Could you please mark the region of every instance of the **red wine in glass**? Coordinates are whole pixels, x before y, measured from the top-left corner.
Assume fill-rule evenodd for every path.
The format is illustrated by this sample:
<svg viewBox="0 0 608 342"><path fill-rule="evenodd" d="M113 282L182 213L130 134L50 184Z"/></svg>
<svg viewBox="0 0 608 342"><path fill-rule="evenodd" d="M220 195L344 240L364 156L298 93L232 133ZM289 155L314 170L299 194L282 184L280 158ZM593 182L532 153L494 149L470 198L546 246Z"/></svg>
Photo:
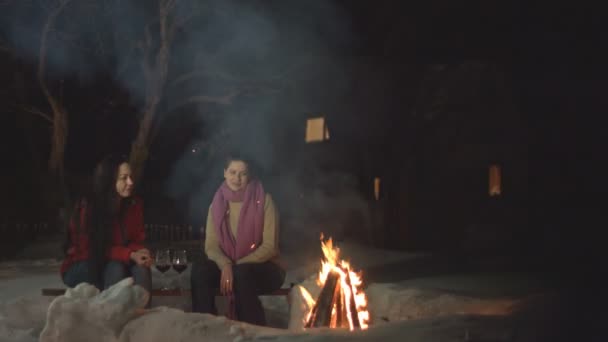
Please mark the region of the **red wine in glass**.
<svg viewBox="0 0 608 342"><path fill-rule="evenodd" d="M186 270L188 263L186 254L187 254L185 250L175 250L173 254L172 265L172 266L175 270L177 272L181 275L181 273L185 270ZM179 283L181 283L181 278L182 277L178 277ZM181 284L179 286L180 290L181 288Z"/></svg>
<svg viewBox="0 0 608 342"><path fill-rule="evenodd" d="M187 264L173 264L173 266L172 266L174 270L181 274L187 268Z"/></svg>
<svg viewBox="0 0 608 342"><path fill-rule="evenodd" d="M171 265L162 265L156 264L155 266L159 272L164 273L169 270L170 266Z"/></svg>
<svg viewBox="0 0 608 342"><path fill-rule="evenodd" d="M162 290L167 290L168 288L166 284L165 272L169 270L171 266L170 249L165 249L157 251L155 258L155 266L161 274Z"/></svg>

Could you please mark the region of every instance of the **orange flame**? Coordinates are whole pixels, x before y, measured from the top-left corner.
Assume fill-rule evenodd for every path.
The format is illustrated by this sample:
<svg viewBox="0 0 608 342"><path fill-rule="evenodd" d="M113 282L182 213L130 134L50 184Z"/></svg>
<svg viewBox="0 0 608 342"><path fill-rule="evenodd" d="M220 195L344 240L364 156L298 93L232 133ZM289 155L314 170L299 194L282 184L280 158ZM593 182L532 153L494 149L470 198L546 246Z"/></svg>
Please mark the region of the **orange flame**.
<svg viewBox="0 0 608 342"><path fill-rule="evenodd" d="M323 234L321 234L321 245L324 256L317 281L318 285L322 287L325 283L330 272L336 272L340 277L340 284L344 294L347 303L351 300L351 296L354 296L354 300L361 329L367 329L369 321L369 313L367 310L367 299L365 294L360 287L362 284L360 273L354 272L348 262L339 259L340 253L340 249L333 246L332 237L323 242ZM351 317L350 306L346 306L347 310L347 316L350 330L354 330L355 326ZM312 313L311 309L306 320L310 319ZM306 300L314 304L314 300ZM350 278L350 285L347 279ZM310 305L311 308L315 305Z"/></svg>

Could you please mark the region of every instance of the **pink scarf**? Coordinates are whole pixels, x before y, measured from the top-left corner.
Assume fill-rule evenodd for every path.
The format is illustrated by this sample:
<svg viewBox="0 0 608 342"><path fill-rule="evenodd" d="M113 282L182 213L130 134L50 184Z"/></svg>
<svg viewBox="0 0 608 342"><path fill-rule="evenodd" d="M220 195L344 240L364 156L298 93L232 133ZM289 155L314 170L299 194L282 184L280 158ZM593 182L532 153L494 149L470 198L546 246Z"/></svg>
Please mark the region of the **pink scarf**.
<svg viewBox="0 0 608 342"><path fill-rule="evenodd" d="M236 192L231 190L224 181L215 194L212 203L212 217L219 243L223 252L235 263L240 259L256 250L262 241L263 234L265 193L260 181L253 180L243 189ZM240 211L236 239L232 233L228 217L228 212L229 206L228 202L241 202L243 203Z"/></svg>
<svg viewBox="0 0 608 342"><path fill-rule="evenodd" d="M263 237L265 193L260 181L254 180L247 184L245 188L235 192L230 189L224 181L215 194L212 202L211 211L213 222L220 247L226 256L235 264L240 259L256 250L262 242ZM232 233L229 220L229 202L243 202L240 212L237 229L236 240ZM232 319L236 319L234 301L234 295L229 296L229 310L228 317Z"/></svg>

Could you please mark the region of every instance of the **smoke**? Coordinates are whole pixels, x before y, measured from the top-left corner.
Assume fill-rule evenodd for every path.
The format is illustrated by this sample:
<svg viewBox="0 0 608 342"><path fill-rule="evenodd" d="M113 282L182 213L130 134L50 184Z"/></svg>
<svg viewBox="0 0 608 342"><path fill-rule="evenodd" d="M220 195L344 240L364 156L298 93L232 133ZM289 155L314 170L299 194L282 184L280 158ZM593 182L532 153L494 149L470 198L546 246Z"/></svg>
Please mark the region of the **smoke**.
<svg viewBox="0 0 608 342"><path fill-rule="evenodd" d="M355 39L349 16L345 10L331 1L249 1L227 0L193 1L182 0L172 12L169 23L184 23L175 33L170 54L169 75L159 112L158 137L183 138L184 131L164 132L163 122L186 120L193 125L179 155L174 156L164 190L166 195L183 204L186 218L192 222L203 222L213 193L222 180L222 153L236 149L251 157L260 168L260 175L268 191L272 193L282 214L302 224L284 226L282 237L314 236L313 241L318 242L318 231L307 226L313 220L326 222L351 216L352 209L363 214L365 203L359 192L360 186L352 175L344 172L322 173L311 159L305 157L304 132L307 117L314 115L329 115L340 107L353 82L349 64L342 59L352 51ZM142 44L146 43L146 27L150 31L151 47L158 48L158 12L155 1L116 1L72 1L57 20L56 28L49 37L49 73L54 76L77 74L82 78L92 78L99 73L108 73L129 92L132 103L141 106L146 95L146 85L142 67ZM20 53L35 61L39 56L40 32L50 9L38 4L52 1L33 1L31 6L21 5L11 11L12 20L3 20L3 30ZM338 190L327 192L327 186Z"/></svg>
<svg viewBox="0 0 608 342"><path fill-rule="evenodd" d="M301 249L305 240L317 248L320 231L330 235L345 236L348 224L366 225L369 221L366 204L360 193L358 183L353 175L342 172L321 172L308 157L304 139L306 119L312 115L325 115L337 108L336 104L349 90L354 77L349 74L349 66L341 57L354 39L347 15L329 2L305 2L275 3L272 8L250 6L243 2L217 2L211 12L215 13L212 19L201 25L198 31L189 31L187 40L179 42L181 58L193 58L198 73L180 82L177 93L171 94L170 107L180 112L179 100L186 93L219 97L236 92L235 100L229 104L201 103L197 108L201 123L199 140L188 146L174 167L166 188L170 195L187 203L189 220L204 222L213 194L222 180L223 152L236 150L252 158L259 167L264 186L273 196L282 216L281 235L283 248L299 245Z"/></svg>

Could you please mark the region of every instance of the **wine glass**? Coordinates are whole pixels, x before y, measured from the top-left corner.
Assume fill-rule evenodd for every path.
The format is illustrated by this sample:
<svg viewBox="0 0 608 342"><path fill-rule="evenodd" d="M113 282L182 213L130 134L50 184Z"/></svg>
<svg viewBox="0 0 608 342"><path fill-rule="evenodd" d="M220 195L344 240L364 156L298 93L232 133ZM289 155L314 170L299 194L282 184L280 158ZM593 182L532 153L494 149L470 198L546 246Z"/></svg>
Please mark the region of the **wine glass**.
<svg viewBox="0 0 608 342"><path fill-rule="evenodd" d="M161 290L167 290L168 288L166 285L166 279L165 272L169 270L171 266L171 260L170 256L171 252L169 249L163 249L158 251L157 252L155 258L155 266L158 271L162 273L162 286Z"/></svg>
<svg viewBox="0 0 608 342"><path fill-rule="evenodd" d="M178 283L181 283L181 273L187 269L188 263L187 259L186 252L185 250L175 250L173 254L172 265L173 269L180 274L180 275L178 279ZM180 289L182 288L181 284L179 285Z"/></svg>

